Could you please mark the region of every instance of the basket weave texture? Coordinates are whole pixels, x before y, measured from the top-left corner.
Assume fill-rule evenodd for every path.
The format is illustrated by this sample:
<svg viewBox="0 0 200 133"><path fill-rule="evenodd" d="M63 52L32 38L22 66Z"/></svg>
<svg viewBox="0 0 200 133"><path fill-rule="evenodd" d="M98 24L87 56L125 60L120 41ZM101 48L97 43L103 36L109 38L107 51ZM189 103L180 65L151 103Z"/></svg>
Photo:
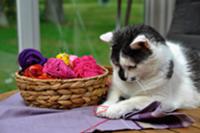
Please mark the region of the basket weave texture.
<svg viewBox="0 0 200 133"><path fill-rule="evenodd" d="M107 86L106 84L109 73L107 69L103 67L101 67L105 70L104 74L89 78L73 79L64 79L66 80L58 79L50 79L46 80L42 79L35 79L23 76L21 76L17 71L15 75L17 86L20 91L20 93L24 100L27 105L45 108L63 109L67 109L84 106L92 105L96 105L106 93L107 91Z"/></svg>

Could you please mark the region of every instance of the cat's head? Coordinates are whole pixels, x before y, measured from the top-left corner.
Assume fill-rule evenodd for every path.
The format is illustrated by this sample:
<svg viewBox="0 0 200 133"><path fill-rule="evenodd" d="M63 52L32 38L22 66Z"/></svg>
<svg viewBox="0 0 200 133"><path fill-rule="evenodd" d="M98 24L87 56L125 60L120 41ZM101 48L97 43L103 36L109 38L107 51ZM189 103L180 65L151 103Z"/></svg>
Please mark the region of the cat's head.
<svg viewBox="0 0 200 133"><path fill-rule="evenodd" d="M111 48L111 62L113 66L114 71L117 72L121 80L128 81L133 81L137 79L142 79L151 75L156 72L159 67L159 65L158 67L160 61L165 60L165 53L166 51L164 47L166 47L165 40L160 34L151 27L146 25L139 25L135 26L129 26L117 31L113 32L108 32L100 36L100 39L105 42L109 43Z"/></svg>

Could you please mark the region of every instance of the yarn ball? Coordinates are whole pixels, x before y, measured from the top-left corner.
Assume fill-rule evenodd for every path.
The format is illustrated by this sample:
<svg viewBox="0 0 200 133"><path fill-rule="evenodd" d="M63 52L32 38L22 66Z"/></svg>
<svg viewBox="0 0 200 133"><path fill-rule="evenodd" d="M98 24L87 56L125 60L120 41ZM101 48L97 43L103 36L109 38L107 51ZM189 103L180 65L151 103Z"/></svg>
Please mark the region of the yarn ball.
<svg viewBox="0 0 200 133"><path fill-rule="evenodd" d="M62 60L63 60L66 65L69 65L70 63L70 59L68 54L66 53L60 53L55 57Z"/></svg>
<svg viewBox="0 0 200 133"><path fill-rule="evenodd" d="M70 64L73 65L73 61L79 57L75 55L71 55L69 56L70 62Z"/></svg>
<svg viewBox="0 0 200 133"><path fill-rule="evenodd" d="M51 77L47 74L43 72L43 66L42 66L39 64L36 64L32 65L25 69L24 73L22 74L25 76L33 78L44 79L52 79L52 77Z"/></svg>
<svg viewBox="0 0 200 133"><path fill-rule="evenodd" d="M55 58L51 58L44 64L43 71L43 72L49 74L50 76L63 79L68 78L75 78L76 76L72 69L65 64L63 60Z"/></svg>
<svg viewBox="0 0 200 133"><path fill-rule="evenodd" d="M43 68L44 67L39 64L35 64L33 65L32 65L25 69L24 74L24 76L35 78L37 78L37 77L42 75L43 71L42 70Z"/></svg>
<svg viewBox="0 0 200 133"><path fill-rule="evenodd" d="M81 78L88 77L96 76L104 73L104 70L97 64L95 59L91 56L85 56L78 58L73 61L73 69L77 76L77 77Z"/></svg>
<svg viewBox="0 0 200 133"><path fill-rule="evenodd" d="M43 74L37 77L39 79L53 79L51 76L46 73L41 73Z"/></svg>
<svg viewBox="0 0 200 133"><path fill-rule="evenodd" d="M42 65L48 60L44 57L43 57L41 53L37 50L30 48L26 49L25 49L19 54L18 58L18 62L22 69L23 70L24 70L28 67L34 64L38 64Z"/></svg>

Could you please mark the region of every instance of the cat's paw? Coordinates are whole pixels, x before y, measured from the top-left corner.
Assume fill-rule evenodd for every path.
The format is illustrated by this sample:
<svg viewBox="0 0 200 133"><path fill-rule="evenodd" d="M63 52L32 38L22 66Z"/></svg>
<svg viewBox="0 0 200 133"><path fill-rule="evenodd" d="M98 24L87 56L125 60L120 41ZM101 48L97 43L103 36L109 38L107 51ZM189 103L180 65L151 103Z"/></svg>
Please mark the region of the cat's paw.
<svg viewBox="0 0 200 133"><path fill-rule="evenodd" d="M120 104L115 104L111 106L107 109L105 117L112 119L117 119L121 117L123 115L127 113L128 113L126 109L127 108L125 108L121 106L118 105Z"/></svg>
<svg viewBox="0 0 200 133"><path fill-rule="evenodd" d="M95 115L97 116L104 117L105 115L105 113L111 105L112 104L108 104L104 103L104 104L97 106Z"/></svg>
<svg viewBox="0 0 200 133"><path fill-rule="evenodd" d="M99 113L101 111L101 113L96 114L101 117L104 117L112 119L117 119L121 117L123 115L129 112L131 112L127 110L126 107L122 107L117 104L115 104L108 106L109 107L105 110L100 110L100 109L101 108L97 109Z"/></svg>

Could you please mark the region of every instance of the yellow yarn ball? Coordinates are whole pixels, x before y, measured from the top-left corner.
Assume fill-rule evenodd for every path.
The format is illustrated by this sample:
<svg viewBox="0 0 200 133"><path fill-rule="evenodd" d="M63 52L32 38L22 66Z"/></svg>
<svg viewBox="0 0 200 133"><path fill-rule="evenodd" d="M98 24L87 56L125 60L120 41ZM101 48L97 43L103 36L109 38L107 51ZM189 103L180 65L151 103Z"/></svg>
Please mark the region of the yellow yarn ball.
<svg viewBox="0 0 200 133"><path fill-rule="evenodd" d="M69 65L70 63L69 55L66 53L60 53L55 57L62 60L66 63L65 64Z"/></svg>

